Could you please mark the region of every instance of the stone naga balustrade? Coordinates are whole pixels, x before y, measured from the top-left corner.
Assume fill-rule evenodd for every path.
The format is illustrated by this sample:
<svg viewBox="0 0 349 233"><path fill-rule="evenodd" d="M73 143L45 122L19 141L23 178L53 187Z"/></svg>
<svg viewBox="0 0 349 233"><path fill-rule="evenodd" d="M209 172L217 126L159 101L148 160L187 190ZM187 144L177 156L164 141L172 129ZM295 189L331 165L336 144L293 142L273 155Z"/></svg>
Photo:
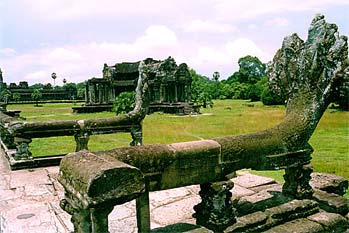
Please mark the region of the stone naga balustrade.
<svg viewBox="0 0 349 233"><path fill-rule="evenodd" d="M313 192L309 184L312 168L310 164L312 149L308 142L330 101L333 93L345 75L348 75L348 56L347 37L338 35L336 24L328 24L322 15L317 15L312 21L309 31L308 39L305 43L295 34L285 38L281 48L276 54L268 69L269 77L274 88L288 96L285 119L272 128L255 133L165 145L149 145L126 148L118 148L96 153L92 153L86 150L69 154L61 161L59 179L65 190L65 198L61 203L61 207L72 215L75 232L108 232L108 215L115 206L136 198L138 232L150 232L148 192L196 184L200 184L202 202L194 207L197 223L215 231L220 232L236 221L230 193L233 183L229 179L235 171L244 168L263 170L285 169L283 194L300 199L311 197Z"/></svg>
<svg viewBox="0 0 349 233"><path fill-rule="evenodd" d="M31 155L28 144L32 141L32 138L40 138L62 136L74 136L76 143L76 152L88 148L89 135L102 134L107 134L119 132L131 132L132 140L131 145L142 145L142 121L148 112L149 100L148 95L147 77L144 75L138 79L136 90L136 104L134 109L129 113L108 118L104 118L83 120L43 121L41 122L22 122L1 112L0 113L0 136L4 146L8 148L17 148L16 154L14 156L15 160L31 159ZM138 69L144 69L142 62Z"/></svg>

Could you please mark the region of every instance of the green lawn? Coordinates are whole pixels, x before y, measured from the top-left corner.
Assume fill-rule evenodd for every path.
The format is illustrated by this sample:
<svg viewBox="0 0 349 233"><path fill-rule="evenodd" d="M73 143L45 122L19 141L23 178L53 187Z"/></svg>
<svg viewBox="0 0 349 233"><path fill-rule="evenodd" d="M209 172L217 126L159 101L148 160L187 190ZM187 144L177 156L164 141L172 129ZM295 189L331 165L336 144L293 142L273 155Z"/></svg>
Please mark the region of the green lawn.
<svg viewBox="0 0 349 233"><path fill-rule="evenodd" d="M220 136L236 134L242 134L265 129L274 125L281 121L284 116L285 108L282 106L265 106L259 102L252 103L247 101L237 100L220 100L215 102L214 108L204 109L201 110L202 114L195 116L181 116L159 113L155 113L146 117L143 124L144 144L149 144L170 143L210 138ZM333 173L349 179L349 113L330 109L328 109L324 115L310 141L314 149L313 158L312 163L315 171ZM9 110L22 110L21 116L26 118L27 121L60 120L96 118L113 116L114 114L109 112L105 112L92 114L73 114L71 108L74 104L45 104L39 108L32 105L10 105ZM65 153L74 151L75 147L75 142L73 137L60 137L56 138L34 139L30 146L34 156ZM122 134L104 135L97 135L91 136L89 144L89 149L93 151L127 146L131 140L130 133L120 133ZM282 182L282 171L276 171L257 172L253 171L254 173L273 177Z"/></svg>

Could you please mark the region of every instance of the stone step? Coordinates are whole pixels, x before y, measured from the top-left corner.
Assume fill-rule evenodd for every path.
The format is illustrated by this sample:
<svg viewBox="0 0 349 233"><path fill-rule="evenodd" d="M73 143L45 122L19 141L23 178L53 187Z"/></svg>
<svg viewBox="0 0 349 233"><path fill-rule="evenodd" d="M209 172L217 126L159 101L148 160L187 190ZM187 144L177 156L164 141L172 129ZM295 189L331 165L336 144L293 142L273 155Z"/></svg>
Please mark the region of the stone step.
<svg viewBox="0 0 349 233"><path fill-rule="evenodd" d="M332 193L328 193L324 191L315 189L314 191L313 198L315 200L319 203L320 208L328 212L341 214L341 215L345 216L349 211L349 201L348 199L336 194Z"/></svg>
<svg viewBox="0 0 349 233"><path fill-rule="evenodd" d="M286 203L270 208L269 208L264 211L259 211L239 217L237 218L237 222L233 225L227 228L224 232L259 232L267 230L273 227L295 219L301 218L305 218L320 211L317 203L312 200L293 200Z"/></svg>
<svg viewBox="0 0 349 233"><path fill-rule="evenodd" d="M331 174L325 173L313 172L311 175L310 185L315 189L319 189L323 191L325 191L329 193L334 193L343 196L348 188L348 180L347 180L342 177Z"/></svg>

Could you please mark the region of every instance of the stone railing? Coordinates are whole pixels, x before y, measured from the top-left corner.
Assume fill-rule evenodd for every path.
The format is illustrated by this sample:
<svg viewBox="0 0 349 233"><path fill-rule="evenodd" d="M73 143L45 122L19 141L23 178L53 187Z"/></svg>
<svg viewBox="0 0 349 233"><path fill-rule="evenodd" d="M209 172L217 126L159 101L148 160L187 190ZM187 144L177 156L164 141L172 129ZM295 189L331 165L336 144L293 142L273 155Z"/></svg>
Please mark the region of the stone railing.
<svg viewBox="0 0 349 233"><path fill-rule="evenodd" d="M0 131L1 145L5 151L10 161L11 165L14 165L23 162L27 163L34 162L34 158L29 150L29 144L33 138L42 138L62 136L74 136L76 144L76 151L87 149L90 135L103 134L108 134L120 132L131 132L132 140L131 145L142 145L142 121L146 115L149 106L148 99L147 83L146 76L138 78L138 83L136 89L136 106L132 111L126 114L108 118L81 120L45 121L39 122L23 122L14 117L10 117L2 111L0 111ZM145 69L140 64L140 69Z"/></svg>
<svg viewBox="0 0 349 233"><path fill-rule="evenodd" d="M61 201L61 207L72 215L75 232L108 232L108 215L115 206L136 198L138 232L150 232L149 192L195 184L200 184L202 202L194 207L197 223L217 232L221 232L236 221L236 214L231 200L233 183L230 179L236 170L247 168L263 170L285 169L285 181L282 191L284 195L299 199L310 198L314 192L309 184L312 168L310 164L312 149L308 142L331 99L331 95L348 71L348 56L347 37L338 36L336 25L327 23L322 15L314 17L309 32L308 40L304 42L295 34L285 38L282 47L276 54L268 70L269 76L274 88L288 96L286 115L283 121L274 127L259 132L243 135L222 137L213 139L164 145L149 145L125 148L120 148L94 153L85 150L69 154L61 161L59 179L65 190L65 199Z"/></svg>

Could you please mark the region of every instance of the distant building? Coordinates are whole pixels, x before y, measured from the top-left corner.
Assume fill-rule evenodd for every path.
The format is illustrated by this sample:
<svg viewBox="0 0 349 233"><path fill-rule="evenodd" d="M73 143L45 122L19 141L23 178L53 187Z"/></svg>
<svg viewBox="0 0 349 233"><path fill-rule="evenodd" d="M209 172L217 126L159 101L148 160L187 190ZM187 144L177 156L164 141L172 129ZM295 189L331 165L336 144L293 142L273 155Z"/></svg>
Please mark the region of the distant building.
<svg viewBox="0 0 349 233"><path fill-rule="evenodd" d="M0 68L0 92L5 89L8 89L12 94L17 93L20 95L20 99L17 101L30 101L32 100L31 95L34 91L34 89L31 89L26 81L20 81L18 85L15 83L11 83L8 85L4 82L3 78L3 74ZM39 90L42 94L42 100L69 100L70 94L65 90L59 90L53 89L51 85L47 85L47 88L44 88ZM13 101L12 95L11 97L10 95L9 101Z"/></svg>
<svg viewBox="0 0 349 233"><path fill-rule="evenodd" d="M149 67L148 81L150 96L150 112L161 111L170 113L189 114L196 111L191 100L191 89L192 79L188 67L184 62L178 66L173 58L169 56L166 60L160 61L149 58L143 61ZM113 66L104 65L103 72L103 78L93 78L86 81L85 106L79 107L74 107L74 112L90 112L107 110L111 110L113 104L116 98L121 92L130 91L134 91L136 87L139 74L138 69L140 62L125 62L118 63Z"/></svg>

